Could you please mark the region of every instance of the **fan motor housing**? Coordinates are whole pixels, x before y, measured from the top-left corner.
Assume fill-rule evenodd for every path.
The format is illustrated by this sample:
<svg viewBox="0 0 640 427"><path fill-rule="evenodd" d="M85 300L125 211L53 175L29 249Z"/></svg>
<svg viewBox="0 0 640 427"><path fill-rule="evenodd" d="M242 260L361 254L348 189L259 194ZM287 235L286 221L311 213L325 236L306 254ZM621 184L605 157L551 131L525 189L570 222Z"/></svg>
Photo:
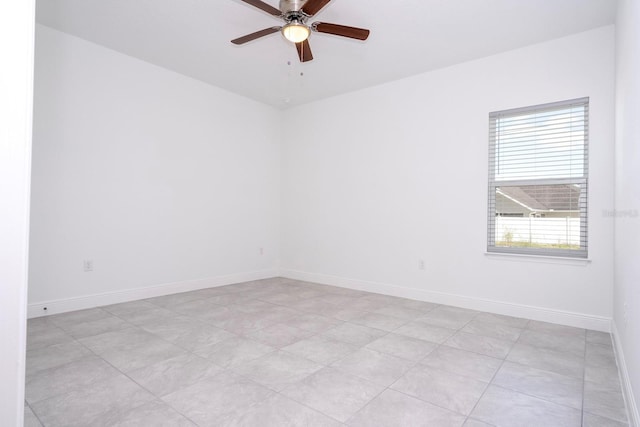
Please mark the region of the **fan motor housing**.
<svg viewBox="0 0 640 427"><path fill-rule="evenodd" d="M284 13L296 11L299 11L304 5L307 1L308 0L280 0L279 7L280 10Z"/></svg>

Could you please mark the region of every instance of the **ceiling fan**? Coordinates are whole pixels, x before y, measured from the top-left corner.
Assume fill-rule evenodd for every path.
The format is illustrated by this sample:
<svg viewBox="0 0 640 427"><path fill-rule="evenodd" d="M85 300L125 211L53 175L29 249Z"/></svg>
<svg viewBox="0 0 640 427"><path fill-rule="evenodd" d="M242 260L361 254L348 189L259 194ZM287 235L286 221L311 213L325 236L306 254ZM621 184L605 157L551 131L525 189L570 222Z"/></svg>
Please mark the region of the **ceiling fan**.
<svg viewBox="0 0 640 427"><path fill-rule="evenodd" d="M319 22L307 24L307 20L320 11L325 6L332 0L280 0L278 9L260 0L240 0L276 17L284 19L285 25L270 27L232 40L232 44L241 45L248 42L280 31L286 39L295 44L301 62L311 61L313 57L308 40L311 31L330 34L360 40L366 40L370 34L370 30L335 24Z"/></svg>

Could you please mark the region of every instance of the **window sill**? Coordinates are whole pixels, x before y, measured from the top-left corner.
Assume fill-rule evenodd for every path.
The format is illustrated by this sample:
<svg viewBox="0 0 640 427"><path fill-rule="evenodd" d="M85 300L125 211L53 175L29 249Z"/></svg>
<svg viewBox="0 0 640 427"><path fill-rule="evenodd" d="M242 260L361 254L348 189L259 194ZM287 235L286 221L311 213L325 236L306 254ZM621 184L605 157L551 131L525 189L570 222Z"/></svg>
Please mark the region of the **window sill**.
<svg viewBox="0 0 640 427"><path fill-rule="evenodd" d="M591 259L585 258L578 258L553 256L522 254L517 254L497 252L485 252L485 255L491 258L501 258L510 261L519 261L534 262L552 264L574 265L585 266L591 263Z"/></svg>

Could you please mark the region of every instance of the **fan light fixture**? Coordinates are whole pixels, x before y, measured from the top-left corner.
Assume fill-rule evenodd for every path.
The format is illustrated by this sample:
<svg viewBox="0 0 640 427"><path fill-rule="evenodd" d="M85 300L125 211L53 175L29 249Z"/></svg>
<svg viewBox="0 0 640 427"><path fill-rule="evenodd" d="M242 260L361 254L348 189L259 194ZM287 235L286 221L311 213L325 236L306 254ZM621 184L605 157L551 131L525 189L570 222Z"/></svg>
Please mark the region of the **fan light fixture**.
<svg viewBox="0 0 640 427"><path fill-rule="evenodd" d="M286 39L294 43L299 43L305 41L309 37L310 33L309 28L305 25L296 21L293 21L282 27L282 33Z"/></svg>

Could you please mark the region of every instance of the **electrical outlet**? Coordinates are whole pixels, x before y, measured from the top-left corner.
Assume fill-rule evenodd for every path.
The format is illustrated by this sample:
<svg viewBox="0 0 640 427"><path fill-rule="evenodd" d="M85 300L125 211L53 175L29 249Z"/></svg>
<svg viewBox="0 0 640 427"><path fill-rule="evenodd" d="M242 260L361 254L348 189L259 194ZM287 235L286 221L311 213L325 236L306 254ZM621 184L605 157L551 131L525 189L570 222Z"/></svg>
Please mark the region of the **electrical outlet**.
<svg viewBox="0 0 640 427"><path fill-rule="evenodd" d="M260 256L264 255L264 249L265 248L261 247L259 249L259 254Z"/></svg>
<svg viewBox="0 0 640 427"><path fill-rule="evenodd" d="M420 259L419 261L418 259L418 269L421 270L425 270L425 263L424 259Z"/></svg>
<svg viewBox="0 0 640 427"><path fill-rule="evenodd" d="M93 260L84 260L83 263L83 271L86 272L92 272L94 268L94 265Z"/></svg>

